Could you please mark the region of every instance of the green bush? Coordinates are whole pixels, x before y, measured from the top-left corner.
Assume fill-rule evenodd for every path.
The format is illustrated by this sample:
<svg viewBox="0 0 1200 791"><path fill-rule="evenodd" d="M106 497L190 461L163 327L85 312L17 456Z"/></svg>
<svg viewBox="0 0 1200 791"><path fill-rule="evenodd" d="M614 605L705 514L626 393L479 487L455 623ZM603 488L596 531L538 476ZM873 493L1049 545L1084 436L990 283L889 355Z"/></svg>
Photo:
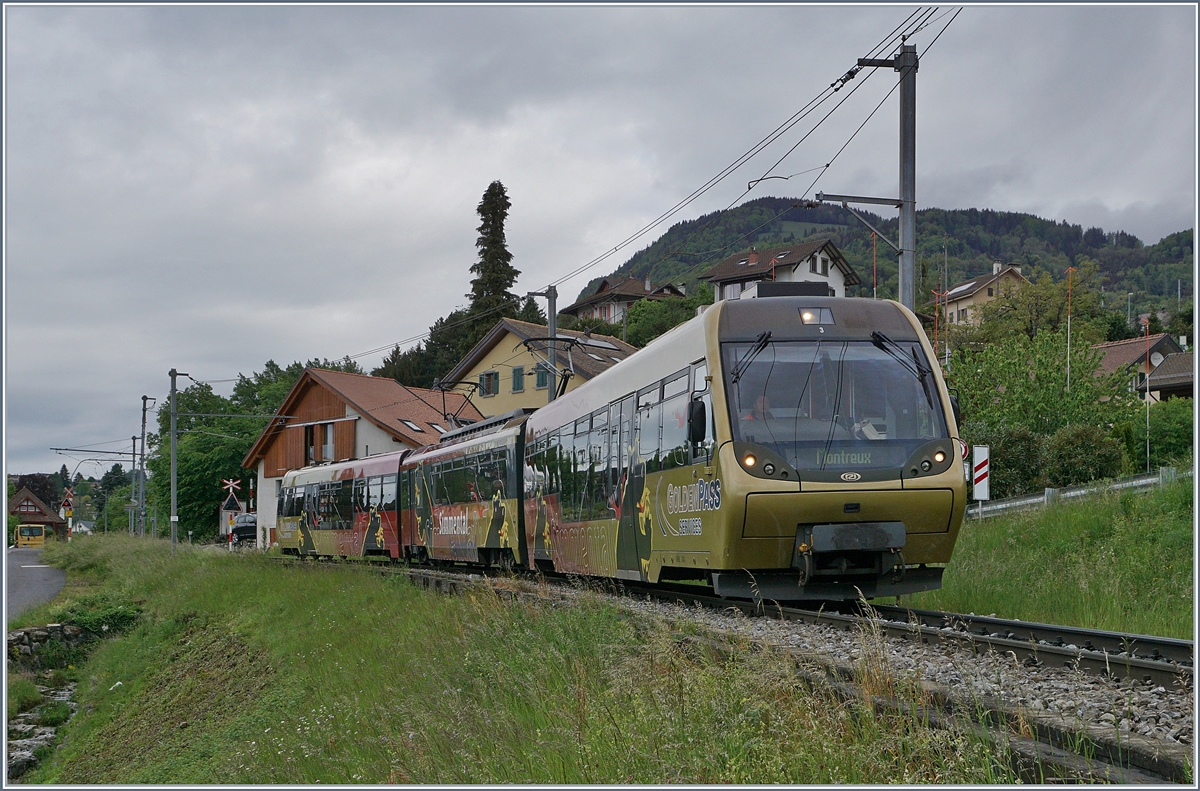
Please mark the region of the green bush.
<svg viewBox="0 0 1200 791"><path fill-rule="evenodd" d="M136 623L141 616L141 608L134 602L121 599L110 593L100 593L83 596L70 602L57 614L62 623L69 623L99 635L124 631Z"/></svg>
<svg viewBox="0 0 1200 791"><path fill-rule="evenodd" d="M1165 401L1153 403L1150 408L1150 455L1151 471L1160 466L1182 466L1193 457L1193 439L1194 405L1192 398L1173 398ZM1139 471L1145 463L1145 412L1144 407L1135 423L1133 432L1138 446L1129 454Z"/></svg>
<svg viewBox="0 0 1200 791"><path fill-rule="evenodd" d="M989 447L991 489L990 494L993 499L1016 496L1045 488L1043 449L1044 439L1023 426L997 429L977 424L967 424L962 432L972 445L985 445Z"/></svg>
<svg viewBox="0 0 1200 791"><path fill-rule="evenodd" d="M1098 479L1118 477L1125 463L1124 447L1100 428L1086 425L1061 427L1049 440L1043 450L1043 460L1047 480L1052 486L1059 487L1085 483Z"/></svg>

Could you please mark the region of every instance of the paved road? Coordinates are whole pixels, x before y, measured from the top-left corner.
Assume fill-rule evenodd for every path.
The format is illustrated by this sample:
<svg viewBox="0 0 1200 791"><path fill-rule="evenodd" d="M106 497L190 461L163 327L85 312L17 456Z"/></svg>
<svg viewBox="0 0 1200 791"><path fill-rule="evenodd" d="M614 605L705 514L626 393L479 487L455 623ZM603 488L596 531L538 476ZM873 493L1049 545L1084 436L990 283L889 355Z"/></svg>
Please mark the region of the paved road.
<svg viewBox="0 0 1200 791"><path fill-rule="evenodd" d="M6 603L7 617L11 618L32 607L50 600L63 588L67 576L63 570L43 565L40 560L41 549L21 548L23 549L8 549Z"/></svg>

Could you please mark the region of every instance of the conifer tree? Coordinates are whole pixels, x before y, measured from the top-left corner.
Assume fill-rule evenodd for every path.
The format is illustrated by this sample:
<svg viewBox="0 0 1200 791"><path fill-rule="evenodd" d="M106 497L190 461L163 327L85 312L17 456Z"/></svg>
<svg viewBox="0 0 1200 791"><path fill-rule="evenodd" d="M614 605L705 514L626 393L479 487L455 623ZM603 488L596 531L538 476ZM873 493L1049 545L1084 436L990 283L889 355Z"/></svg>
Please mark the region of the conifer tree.
<svg viewBox="0 0 1200 791"><path fill-rule="evenodd" d="M469 269L475 276L471 284L471 293L467 295L471 300L469 311L480 316L481 321L491 324L500 317L499 313L512 316L516 312L517 297L508 291L515 282L520 272L511 265L513 255L507 250L504 226L511 204L501 181L495 180L488 187L476 209L482 221L478 228L479 236L476 243L479 253L479 261ZM479 314L496 311L485 316Z"/></svg>

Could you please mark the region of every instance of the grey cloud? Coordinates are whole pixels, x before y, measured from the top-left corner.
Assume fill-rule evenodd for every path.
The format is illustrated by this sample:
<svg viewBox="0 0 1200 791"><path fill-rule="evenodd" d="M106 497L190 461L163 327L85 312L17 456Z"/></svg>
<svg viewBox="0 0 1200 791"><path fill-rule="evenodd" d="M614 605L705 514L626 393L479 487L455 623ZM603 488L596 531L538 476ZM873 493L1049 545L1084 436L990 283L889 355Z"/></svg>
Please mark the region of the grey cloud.
<svg viewBox="0 0 1200 791"><path fill-rule="evenodd" d="M538 287L604 251L698 186L807 102L914 9L901 7L489 7L265 6L6 7L7 152L6 263L7 464L19 470L58 467L46 447L122 436L136 423L141 393L162 396L171 365L214 379L297 359L362 352L414 334L463 301L475 252L475 206L488 181L503 179L514 201L508 231L524 290ZM929 53L923 52L941 22L915 39L924 54L919 80L918 199L922 206L987 206L1131 231L1149 241L1187 225L1194 213L1194 8L1094 7L968 7ZM892 97L821 180L816 189L889 194L896 190L896 106ZM779 167L786 174L826 162L892 85L894 74L872 75L837 114ZM590 277L610 270L675 222L724 207L810 126L817 113L760 158L654 232L560 288L571 295ZM810 182L796 177L769 191L797 197Z"/></svg>

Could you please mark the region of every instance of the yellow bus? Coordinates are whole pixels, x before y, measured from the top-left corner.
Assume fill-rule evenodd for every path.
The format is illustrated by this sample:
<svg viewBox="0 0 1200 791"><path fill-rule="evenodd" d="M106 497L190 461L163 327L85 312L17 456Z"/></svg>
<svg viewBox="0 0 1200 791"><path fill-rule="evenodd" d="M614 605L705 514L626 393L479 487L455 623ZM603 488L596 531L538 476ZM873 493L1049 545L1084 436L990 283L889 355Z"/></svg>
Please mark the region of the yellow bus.
<svg viewBox="0 0 1200 791"><path fill-rule="evenodd" d="M27 547L42 547L44 546L48 529L42 525L23 525L18 528L18 533L16 545L18 548Z"/></svg>

